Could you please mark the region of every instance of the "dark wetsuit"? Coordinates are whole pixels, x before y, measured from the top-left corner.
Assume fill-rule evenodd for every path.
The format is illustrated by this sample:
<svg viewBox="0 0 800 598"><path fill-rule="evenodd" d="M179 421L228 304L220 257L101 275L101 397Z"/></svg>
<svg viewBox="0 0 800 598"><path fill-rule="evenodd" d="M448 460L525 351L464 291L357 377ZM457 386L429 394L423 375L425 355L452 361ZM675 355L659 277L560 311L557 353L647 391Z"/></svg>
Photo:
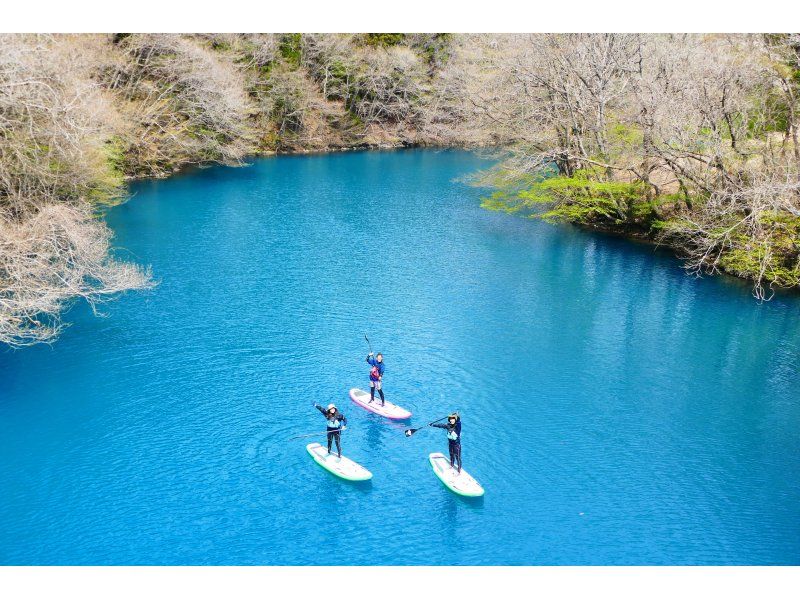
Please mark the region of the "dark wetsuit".
<svg viewBox="0 0 800 598"><path fill-rule="evenodd" d="M460 474L462 465L461 456L461 419L457 417L455 424L452 425L448 422L443 424L437 423L431 425L438 428L445 429L447 432L450 461L451 467L455 467L455 461L458 465L457 468Z"/></svg>
<svg viewBox="0 0 800 598"><path fill-rule="evenodd" d="M374 357L368 355L365 361L375 369L370 371L370 396L371 394L370 402L374 401L374 395L377 387L381 400L382 407L385 404L385 398L382 386L382 379L385 369L385 365L382 360L380 362ZM373 375L373 371L377 372L377 376Z"/></svg>
<svg viewBox="0 0 800 598"><path fill-rule="evenodd" d="M341 432L341 428L347 424L346 417L337 410L334 415L329 414L327 410L321 406L317 405L316 407L323 415L327 421L327 445L328 453L330 453L332 445L332 441L335 440L338 453L338 455L341 459L341 445L340 440Z"/></svg>

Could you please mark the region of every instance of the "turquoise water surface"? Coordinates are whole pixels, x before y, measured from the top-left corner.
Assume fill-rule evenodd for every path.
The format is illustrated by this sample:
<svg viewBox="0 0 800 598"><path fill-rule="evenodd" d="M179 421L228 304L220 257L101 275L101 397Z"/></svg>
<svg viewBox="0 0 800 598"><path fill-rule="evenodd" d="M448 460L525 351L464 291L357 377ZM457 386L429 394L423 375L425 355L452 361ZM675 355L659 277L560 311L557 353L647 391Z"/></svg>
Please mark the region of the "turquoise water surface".
<svg viewBox="0 0 800 598"><path fill-rule="evenodd" d="M97 318L79 304L68 315L73 324L55 345L0 352L0 564L800 564L800 298L786 295L760 305L737 280L689 278L675 259L648 246L480 209L480 192L454 181L486 164L468 152L418 150L261 159L244 168L217 167L132 186L132 199L107 216L126 259L150 265L160 284L151 292L126 295ZM443 430L426 429L407 439L401 425L380 419L348 401L348 388L367 384L365 331L386 357L386 397L412 410L415 427L457 408L463 413L463 464L487 489L482 500L463 499L448 491L431 472L427 454L447 448ZM349 418L343 452L374 472L368 483L346 483L315 465L295 436L324 428L312 402L336 402Z"/></svg>

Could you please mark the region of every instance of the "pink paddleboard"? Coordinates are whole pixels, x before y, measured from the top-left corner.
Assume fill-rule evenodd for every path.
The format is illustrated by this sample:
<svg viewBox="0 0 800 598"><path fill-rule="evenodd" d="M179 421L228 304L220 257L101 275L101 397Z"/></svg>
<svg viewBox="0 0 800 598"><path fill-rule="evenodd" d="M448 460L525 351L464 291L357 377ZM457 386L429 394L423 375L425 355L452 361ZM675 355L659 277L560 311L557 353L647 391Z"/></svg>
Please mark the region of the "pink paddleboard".
<svg viewBox="0 0 800 598"><path fill-rule="evenodd" d="M380 398L377 392L373 402L369 403L371 393L357 388L350 389L350 397L352 401L367 410L392 420L402 420L409 419L413 413L386 400L384 407L381 404Z"/></svg>

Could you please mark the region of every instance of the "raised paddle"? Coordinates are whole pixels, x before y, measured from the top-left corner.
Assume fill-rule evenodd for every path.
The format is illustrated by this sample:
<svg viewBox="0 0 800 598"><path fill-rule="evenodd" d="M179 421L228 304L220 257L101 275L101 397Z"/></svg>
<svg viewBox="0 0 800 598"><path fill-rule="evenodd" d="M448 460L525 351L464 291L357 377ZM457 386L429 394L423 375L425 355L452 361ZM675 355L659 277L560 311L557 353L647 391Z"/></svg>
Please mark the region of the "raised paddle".
<svg viewBox="0 0 800 598"><path fill-rule="evenodd" d="M450 415L443 417L428 423L424 426L417 428L413 428L407 429L403 432L407 437L411 437L415 433L420 430L433 424L448 418Z"/></svg>
<svg viewBox="0 0 800 598"><path fill-rule="evenodd" d="M368 344L370 352L370 353L374 353L373 352L370 341L369 340L365 332L364 337L365 339Z"/></svg>

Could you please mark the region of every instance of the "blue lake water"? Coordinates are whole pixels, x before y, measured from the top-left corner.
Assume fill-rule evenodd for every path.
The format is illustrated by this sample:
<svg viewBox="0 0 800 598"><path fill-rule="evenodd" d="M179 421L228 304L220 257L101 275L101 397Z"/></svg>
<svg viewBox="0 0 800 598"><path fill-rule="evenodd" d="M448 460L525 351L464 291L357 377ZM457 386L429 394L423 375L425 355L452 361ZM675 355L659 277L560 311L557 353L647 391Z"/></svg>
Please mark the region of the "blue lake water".
<svg viewBox="0 0 800 598"><path fill-rule="evenodd" d="M151 267L160 284L154 291L124 296L95 319L84 305L71 310L72 325L55 345L0 352L0 564L800 564L800 298L786 295L759 305L738 280L689 278L675 259L648 246L480 209L480 192L454 180L486 164L468 152L417 150L262 159L245 168L218 167L132 186L133 198L107 216L125 256ZM463 465L486 487L486 496L476 501L454 496L433 476L427 454L447 448L443 430L426 429L406 439L403 425L382 420L349 402L348 388L367 384L365 331L386 358L386 397L414 410L413 424L423 424L456 408L463 414ZM343 452L372 470L375 478L364 485L342 481L315 465L295 435L324 429L312 402L336 402L349 418Z"/></svg>

